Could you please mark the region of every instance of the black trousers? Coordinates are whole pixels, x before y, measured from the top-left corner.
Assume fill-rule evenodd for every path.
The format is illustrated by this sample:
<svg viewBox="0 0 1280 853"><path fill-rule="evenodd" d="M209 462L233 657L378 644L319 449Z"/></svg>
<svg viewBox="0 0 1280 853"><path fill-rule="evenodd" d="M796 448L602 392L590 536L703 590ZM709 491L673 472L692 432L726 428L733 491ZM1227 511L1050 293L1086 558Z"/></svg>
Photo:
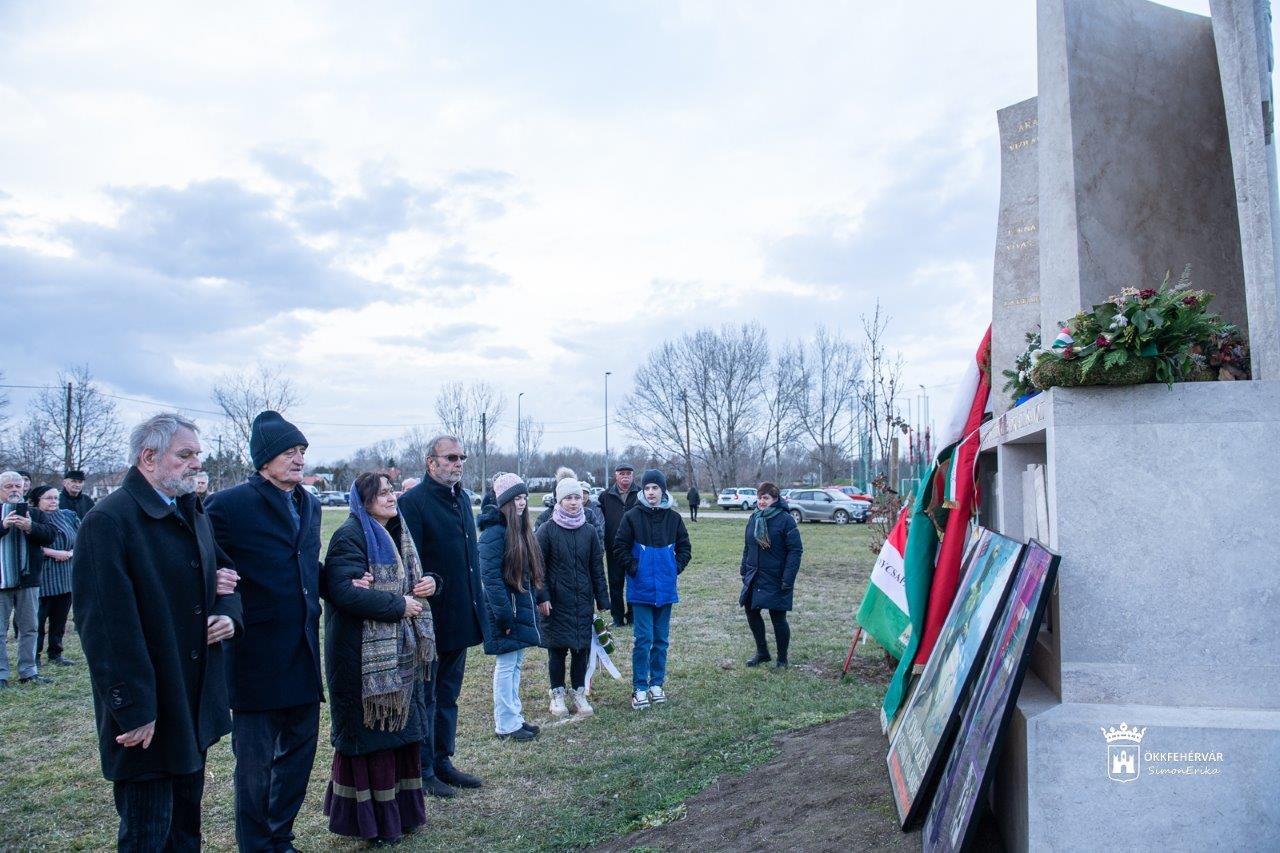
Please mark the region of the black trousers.
<svg viewBox="0 0 1280 853"><path fill-rule="evenodd" d="M691 503L689 507L690 512L691 520L695 522L698 520L698 512L699 508L698 505Z"/></svg>
<svg viewBox="0 0 1280 853"><path fill-rule="evenodd" d="M632 622L632 609L625 599L625 590L626 574L625 569L612 553L612 546L607 544L606 550L607 580L612 618L615 623L628 624Z"/></svg>
<svg viewBox="0 0 1280 853"><path fill-rule="evenodd" d="M571 658L569 673L571 687L575 689L585 686L585 680L589 657L589 649L571 649L564 647L548 647L548 662L549 680L551 688L562 688L566 686L566 676L565 659L567 652Z"/></svg>
<svg viewBox="0 0 1280 853"><path fill-rule="evenodd" d="M236 760L234 776L236 837L240 851L287 851L292 849L294 820L304 800L316 753L319 721L319 702L289 708L263 711L233 711L232 747Z"/></svg>
<svg viewBox="0 0 1280 853"><path fill-rule="evenodd" d="M429 778L445 767L451 766L451 759L455 751L458 711L457 702L461 689L465 672L467 648L459 651L439 652L437 660L432 665L431 681L425 686L426 734L420 746L423 778Z"/></svg>
<svg viewBox="0 0 1280 853"><path fill-rule="evenodd" d="M117 781L113 784L115 804L120 819L117 849L131 853L154 853L159 851L199 851L201 846L201 806L205 777L204 768L198 772L143 781Z"/></svg>
<svg viewBox="0 0 1280 853"><path fill-rule="evenodd" d="M63 643L66 625L71 608L72 598L71 593L40 597L38 608L38 630L36 652L37 660L43 649L46 633L46 620L48 624L48 656L50 660L61 658L63 651Z"/></svg>
<svg viewBox="0 0 1280 853"><path fill-rule="evenodd" d="M786 661L789 647L790 631L787 619L787 610L768 610L773 627L778 648L777 661ZM768 654L764 622L759 608L747 608L746 613L749 625L756 643L757 651L763 655Z"/></svg>

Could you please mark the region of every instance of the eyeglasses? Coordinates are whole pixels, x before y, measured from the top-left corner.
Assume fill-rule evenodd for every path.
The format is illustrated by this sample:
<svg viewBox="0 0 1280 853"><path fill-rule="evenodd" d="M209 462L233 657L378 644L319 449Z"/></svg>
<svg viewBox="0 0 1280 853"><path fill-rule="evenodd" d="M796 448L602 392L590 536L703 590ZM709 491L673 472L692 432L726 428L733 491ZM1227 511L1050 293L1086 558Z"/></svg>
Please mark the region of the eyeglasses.
<svg viewBox="0 0 1280 853"><path fill-rule="evenodd" d="M433 458L446 460L451 463L455 463L459 461L465 462L469 457L465 454L449 454L445 455L433 455Z"/></svg>

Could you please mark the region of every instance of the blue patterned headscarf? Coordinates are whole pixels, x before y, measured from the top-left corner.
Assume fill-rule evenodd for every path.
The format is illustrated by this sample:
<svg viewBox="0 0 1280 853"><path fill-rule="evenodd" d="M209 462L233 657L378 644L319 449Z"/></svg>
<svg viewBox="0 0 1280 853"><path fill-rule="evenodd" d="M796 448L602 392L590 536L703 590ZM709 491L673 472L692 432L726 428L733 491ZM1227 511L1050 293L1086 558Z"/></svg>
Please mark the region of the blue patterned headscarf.
<svg viewBox="0 0 1280 853"><path fill-rule="evenodd" d="M353 482L349 495L349 504L351 512L359 519L365 539L370 564L395 564L397 560L397 553L394 543L385 527L371 517L360 498L356 487Z"/></svg>

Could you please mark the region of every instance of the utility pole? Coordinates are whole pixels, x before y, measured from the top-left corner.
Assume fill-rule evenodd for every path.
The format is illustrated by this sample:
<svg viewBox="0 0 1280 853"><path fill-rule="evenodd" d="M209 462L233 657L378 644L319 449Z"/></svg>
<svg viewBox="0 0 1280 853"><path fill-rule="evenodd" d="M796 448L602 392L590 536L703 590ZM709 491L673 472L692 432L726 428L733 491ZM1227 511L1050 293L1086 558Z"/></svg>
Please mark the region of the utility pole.
<svg viewBox="0 0 1280 853"><path fill-rule="evenodd" d="M692 458L691 438L689 412L686 393L681 390L681 397L683 405L686 437L686 455L687 475L691 486L696 487L696 483Z"/></svg>
<svg viewBox="0 0 1280 853"><path fill-rule="evenodd" d="M604 467L603 477L601 483L609 483L609 467L610 459L608 429L609 418L608 395L608 379L612 372L607 370L604 374L604 438L605 444Z"/></svg>
<svg viewBox="0 0 1280 853"><path fill-rule="evenodd" d="M485 491L487 483L487 430L486 413L482 412L480 416L481 422L481 480L480 485L481 495Z"/></svg>
<svg viewBox="0 0 1280 853"><path fill-rule="evenodd" d="M524 449L522 441L523 427L521 414L522 410L521 403L525 392L520 392L517 396L517 475L523 478L522 465L523 455Z"/></svg>
<svg viewBox="0 0 1280 853"><path fill-rule="evenodd" d="M72 435L72 383L68 382L66 386L65 417L65 424L64 471L69 471L73 469L73 465L72 454L73 450Z"/></svg>

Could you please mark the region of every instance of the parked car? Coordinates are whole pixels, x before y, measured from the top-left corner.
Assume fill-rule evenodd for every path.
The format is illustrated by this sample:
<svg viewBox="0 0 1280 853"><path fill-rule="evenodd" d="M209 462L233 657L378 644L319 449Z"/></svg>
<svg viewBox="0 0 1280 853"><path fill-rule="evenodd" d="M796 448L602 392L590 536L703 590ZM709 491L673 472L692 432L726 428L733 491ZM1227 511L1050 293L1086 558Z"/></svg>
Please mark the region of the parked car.
<svg viewBox="0 0 1280 853"><path fill-rule="evenodd" d="M313 485L307 484L303 484L302 488L318 499L320 498L320 493L317 487Z"/></svg>
<svg viewBox="0 0 1280 853"><path fill-rule="evenodd" d="M543 506L548 508L553 506L555 502L554 490L543 495L542 502Z"/></svg>
<svg viewBox="0 0 1280 853"><path fill-rule="evenodd" d="M856 500L863 501L869 504L873 503L873 499L872 495L866 493L853 486L844 486L840 487L831 487Z"/></svg>
<svg viewBox="0 0 1280 853"><path fill-rule="evenodd" d="M463 490L473 507L479 507L482 502L482 496L465 488Z"/></svg>
<svg viewBox="0 0 1280 853"><path fill-rule="evenodd" d="M319 499L322 506L346 506L348 503L348 496L346 492L330 490L320 492Z"/></svg>
<svg viewBox="0 0 1280 853"><path fill-rule="evenodd" d="M832 521L837 524L858 523L866 523L870 504L854 500L841 492L834 490L812 489L796 489L791 492L787 499L791 514L797 522Z"/></svg>
<svg viewBox="0 0 1280 853"><path fill-rule="evenodd" d="M716 505L726 510L733 509L739 509L746 511L755 509L757 502L757 493L754 487L735 487L723 489L719 494Z"/></svg>

